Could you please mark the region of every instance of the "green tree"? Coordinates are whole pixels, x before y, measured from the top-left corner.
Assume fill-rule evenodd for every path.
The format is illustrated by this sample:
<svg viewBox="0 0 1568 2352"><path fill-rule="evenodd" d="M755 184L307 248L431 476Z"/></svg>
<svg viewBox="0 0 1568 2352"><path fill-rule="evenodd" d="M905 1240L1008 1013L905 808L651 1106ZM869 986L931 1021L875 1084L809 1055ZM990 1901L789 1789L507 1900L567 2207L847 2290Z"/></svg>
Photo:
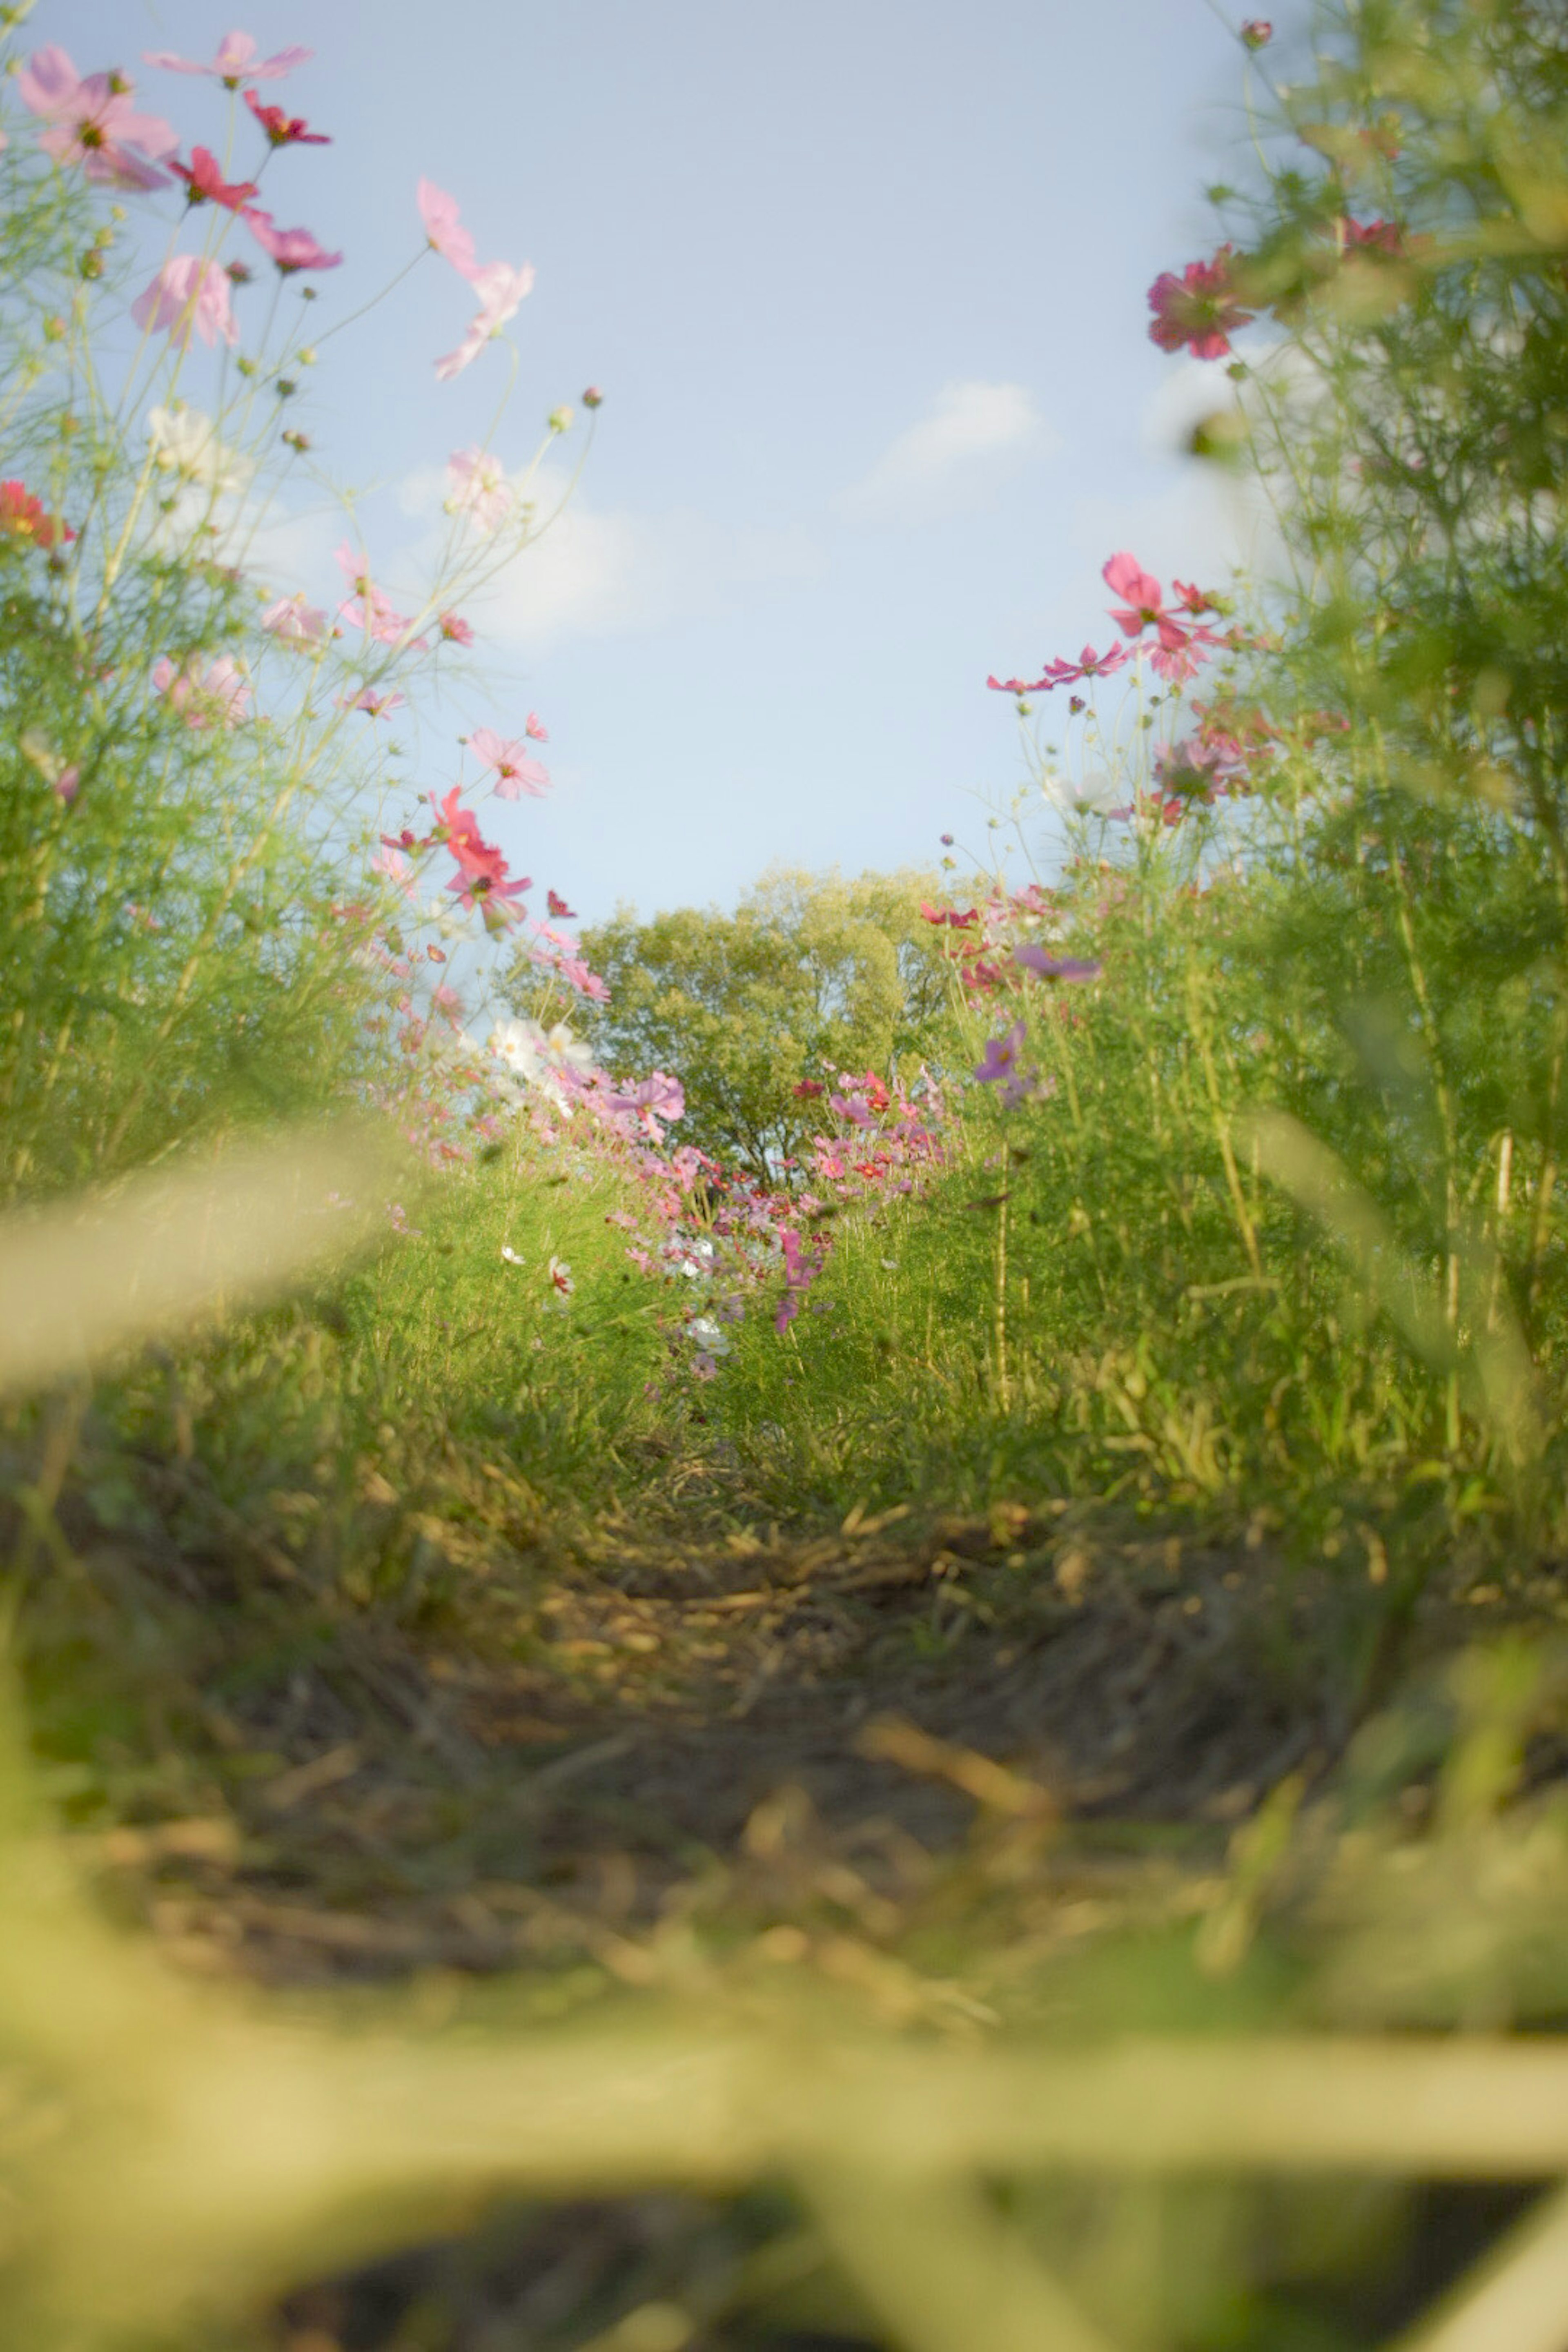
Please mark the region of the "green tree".
<svg viewBox="0 0 1568 2352"><path fill-rule="evenodd" d="M795 1087L835 1069L909 1069L939 1047L947 1003L948 975L936 931L920 917L920 900L940 895L936 877L911 872L857 877L780 868L767 873L731 915L715 909L680 908L641 923L629 908L584 935L584 951L611 986L610 1002L590 1013L584 1026L602 1061L619 1075L642 1075L658 1066L682 1078L689 1107L681 1135L706 1150L758 1170L796 1150L816 1122ZM521 972L514 992L520 1002L527 982Z"/></svg>

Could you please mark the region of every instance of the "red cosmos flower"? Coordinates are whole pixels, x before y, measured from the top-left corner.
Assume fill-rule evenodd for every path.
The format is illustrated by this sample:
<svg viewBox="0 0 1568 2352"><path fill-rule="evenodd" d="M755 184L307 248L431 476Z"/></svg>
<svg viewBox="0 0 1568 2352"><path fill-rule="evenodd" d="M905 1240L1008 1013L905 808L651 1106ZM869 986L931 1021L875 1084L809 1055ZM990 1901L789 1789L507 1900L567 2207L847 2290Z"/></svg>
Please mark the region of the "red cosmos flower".
<svg viewBox="0 0 1568 2352"><path fill-rule="evenodd" d="M226 184L216 158L207 148L198 145L193 148L190 167L173 160L169 167L187 186L187 204L192 206L210 200L232 212L239 212L258 191L255 182Z"/></svg>
<svg viewBox="0 0 1568 2352"><path fill-rule="evenodd" d="M242 208L241 216L283 277L302 270L322 270L342 265L343 254L326 252L309 230L301 227L278 231L268 212L247 205Z"/></svg>
<svg viewBox="0 0 1568 2352"><path fill-rule="evenodd" d="M1363 225L1344 216L1338 224L1338 231L1342 249L1347 252L1371 249L1398 257L1405 250L1404 233L1396 223L1380 219Z"/></svg>
<svg viewBox="0 0 1568 2352"><path fill-rule="evenodd" d="M55 545L57 537L66 543L75 539L75 532L47 513L38 498L28 492L20 479L0 481L0 540L19 540L47 551Z"/></svg>
<svg viewBox="0 0 1568 2352"><path fill-rule="evenodd" d="M1249 321L1254 314L1236 304L1229 264L1232 248L1228 244L1221 247L1211 262L1190 263L1180 278L1171 272L1162 273L1149 290L1148 302L1155 316L1149 335L1163 350L1173 352L1186 345L1197 359L1215 359L1230 352L1229 331Z"/></svg>
<svg viewBox="0 0 1568 2352"><path fill-rule="evenodd" d="M246 89L243 93L245 102L274 148L295 143L331 143L330 136L310 131L302 118L290 118L281 108L267 105L260 101L254 89Z"/></svg>
<svg viewBox="0 0 1568 2352"><path fill-rule="evenodd" d="M812 1099L821 1097L825 1091L824 1083L805 1078L795 1084L792 1090L795 1097L801 1099Z"/></svg>
<svg viewBox="0 0 1568 2352"><path fill-rule="evenodd" d="M574 910L571 909L566 900L552 888L547 891L548 911L552 918L563 920L576 920Z"/></svg>
<svg viewBox="0 0 1568 2352"><path fill-rule="evenodd" d="M945 925L956 929L971 927L979 921L979 910L973 908L963 911L937 908L922 899L920 911L927 922L939 927Z"/></svg>
<svg viewBox="0 0 1568 2352"><path fill-rule="evenodd" d="M432 838L448 846L460 865L465 864L470 849L481 866L485 858L493 855L483 842L476 814L460 804L461 787L454 784L442 801L437 803L434 794L430 795L432 806L436 809L437 823Z"/></svg>

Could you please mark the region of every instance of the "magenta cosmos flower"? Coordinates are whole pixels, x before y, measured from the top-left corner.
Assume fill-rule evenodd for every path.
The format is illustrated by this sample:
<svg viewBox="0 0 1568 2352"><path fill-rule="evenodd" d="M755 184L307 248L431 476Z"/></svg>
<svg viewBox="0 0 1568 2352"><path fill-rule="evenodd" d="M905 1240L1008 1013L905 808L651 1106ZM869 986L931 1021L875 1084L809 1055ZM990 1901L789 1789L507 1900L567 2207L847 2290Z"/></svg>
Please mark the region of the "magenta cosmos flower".
<svg viewBox="0 0 1568 2352"><path fill-rule="evenodd" d="M341 266L343 254L325 252L309 230L302 227L282 230L276 229L270 214L259 208L247 205L240 215L263 249L274 262L280 274L285 276L304 270L316 271Z"/></svg>
<svg viewBox="0 0 1568 2352"><path fill-rule="evenodd" d="M1230 352L1229 332L1250 320L1254 314L1239 307L1235 300L1230 268L1231 247L1222 245L1212 261L1190 263L1180 278L1171 272L1163 273L1150 289L1147 301L1155 315L1148 333L1163 350L1174 352L1186 345L1195 358L1210 361Z"/></svg>
<svg viewBox="0 0 1568 2352"><path fill-rule="evenodd" d="M296 143L332 143L328 135L311 131L303 118L289 117L284 109L268 105L259 100L254 89L247 89L243 93L245 103L272 146L279 147Z"/></svg>
<svg viewBox="0 0 1568 2352"><path fill-rule="evenodd" d="M193 206L208 200L232 212L240 212L258 191L255 182L226 183L216 157L204 145L194 146L190 166L173 162L170 168L186 186L187 204Z"/></svg>
<svg viewBox="0 0 1568 2352"><path fill-rule="evenodd" d="M416 200L429 246L450 263L459 275L471 283L479 273L472 235L461 223L457 200L424 177L417 182Z"/></svg>
<svg viewBox="0 0 1568 2352"><path fill-rule="evenodd" d="M194 330L209 347L221 336L230 347L238 341L238 329L230 306L230 279L219 264L189 255L177 255L164 264L131 309L135 323L147 331L167 331L177 344L188 346Z"/></svg>
<svg viewBox="0 0 1568 2352"><path fill-rule="evenodd" d="M164 120L137 111L132 105L132 85L116 71L79 77L68 53L52 44L35 53L16 79L19 95L30 110L51 125L40 137L40 146L60 164L79 163L89 181L143 191L166 185L166 173L159 167L178 144L173 128Z"/></svg>
<svg viewBox="0 0 1568 2352"><path fill-rule="evenodd" d="M257 58L255 37L241 31L232 31L222 37L212 62L191 61L167 52L144 52L142 60L153 67L181 73L219 79L230 90L238 87L241 81L282 79L310 58L315 52L309 48L293 45L267 58Z"/></svg>

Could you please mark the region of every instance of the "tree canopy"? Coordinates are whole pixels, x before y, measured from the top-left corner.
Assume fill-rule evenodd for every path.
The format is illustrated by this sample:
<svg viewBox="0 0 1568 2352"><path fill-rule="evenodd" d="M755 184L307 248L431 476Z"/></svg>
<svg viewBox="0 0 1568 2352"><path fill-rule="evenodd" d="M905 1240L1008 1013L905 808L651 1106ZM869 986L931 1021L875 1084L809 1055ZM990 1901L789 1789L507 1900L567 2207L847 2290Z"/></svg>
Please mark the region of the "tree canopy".
<svg viewBox="0 0 1568 2352"><path fill-rule="evenodd" d="M610 985L610 1002L589 1011L583 1025L604 1065L627 1076L662 1068L682 1078L688 1108L681 1135L708 1151L763 1171L795 1151L818 1122L795 1087L831 1069L906 1070L936 1049L947 1003L948 975L934 930L921 918L921 900L942 895L936 876L909 871L854 877L780 868L767 873L730 914L714 908L676 909L640 922L630 908L583 934L584 953Z"/></svg>

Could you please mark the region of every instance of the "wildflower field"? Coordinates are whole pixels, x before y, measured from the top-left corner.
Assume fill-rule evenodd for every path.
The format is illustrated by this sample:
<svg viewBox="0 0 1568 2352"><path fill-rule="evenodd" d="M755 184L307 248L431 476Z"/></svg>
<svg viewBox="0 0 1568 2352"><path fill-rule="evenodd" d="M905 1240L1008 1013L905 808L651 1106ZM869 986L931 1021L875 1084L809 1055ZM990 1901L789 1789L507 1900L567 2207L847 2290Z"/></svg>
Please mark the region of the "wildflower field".
<svg viewBox="0 0 1568 2352"><path fill-rule="evenodd" d="M0 9L0 1483L6 1661L0 1727L0 2341L45 2352L1568 2352L1568 21L1559 0L1323 0L1299 33L1235 26L1244 124L1208 252L1127 293L1158 346L1213 384L1190 448L1253 503L1265 551L1252 578L1164 580L1110 547L1081 647L973 684L996 718L995 807L914 872L769 871L732 908L581 918L495 845L495 809L552 790L548 716L480 725L484 592L531 552L588 456L604 395L537 385L526 354L528 263L481 257L458 191L365 173L452 310L434 380L494 374L492 434L447 452L421 575L390 573L315 429L309 392L342 257L311 231L310 50L78 60L64 9ZM331 581L289 571L304 500L342 516Z"/></svg>

